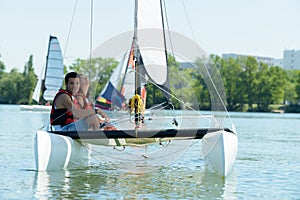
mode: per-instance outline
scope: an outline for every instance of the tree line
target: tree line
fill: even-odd
[[[210,55],[210,59],[197,58],[193,64],[193,67],[184,68],[171,56],[168,57],[170,90],[173,104],[176,109],[181,109],[186,107],[204,110],[210,110],[214,106],[220,104],[224,104],[229,111],[250,111],[267,112],[273,109],[283,109],[287,112],[300,112],[299,106],[300,96],[300,70],[290,70],[288,71],[276,66],[269,66],[262,62],[258,62],[254,57],[228,58],[224,59],[216,55]],[[6,65],[0,60],[0,103],[9,104],[32,104],[39,103],[31,99],[38,78],[35,74],[33,64],[33,56],[31,55],[24,66],[23,72],[18,72],[15,68],[9,72],[5,72]],[[107,82],[114,68],[118,65],[117,61],[111,58],[94,58],[89,60],[77,59],[69,66],[65,66],[65,72],[70,71],[75,71],[89,76],[91,84],[91,94],[92,98],[96,98]],[[159,88],[151,82],[147,84],[147,108],[164,101],[165,97]],[[221,96],[222,101],[218,100]]]

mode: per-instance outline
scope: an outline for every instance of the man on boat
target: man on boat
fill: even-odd
[[[80,87],[80,80],[76,72],[71,72],[65,75],[65,82],[66,90],[61,89],[54,98],[51,112],[50,117],[50,122],[52,126],[60,125],[62,131],[75,131],[75,130],[79,131],[91,129],[94,130],[99,130],[99,124],[94,110],[83,110],[78,107],[78,100],[72,95],[77,93]]]

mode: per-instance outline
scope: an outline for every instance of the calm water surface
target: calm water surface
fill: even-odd
[[[29,112],[19,111],[19,106],[0,105],[0,199],[272,199],[300,199],[300,114],[238,113],[231,113],[232,119],[236,126],[239,138],[239,148],[237,158],[232,173],[225,179],[211,172],[201,158],[199,141],[192,143],[189,149],[177,161],[170,165],[156,167],[145,165],[137,166],[133,163],[102,163],[95,157],[88,166],[71,170],[56,172],[35,172],[33,142],[35,131],[47,123],[49,118],[49,114],[40,112]]]

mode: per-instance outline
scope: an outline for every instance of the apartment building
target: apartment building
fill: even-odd
[[[300,50],[285,50],[283,54],[283,68],[287,70],[300,70]]]

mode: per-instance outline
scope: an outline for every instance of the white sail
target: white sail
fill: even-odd
[[[43,98],[46,100],[53,100],[54,97],[59,89],[61,88],[64,77],[64,70],[62,53],[60,45],[57,38],[53,36],[50,36],[49,46],[48,51],[46,67],[45,78],[45,86],[46,90],[44,91]]]
[[[35,88],[32,98],[33,99],[37,102],[39,103],[41,90],[42,87],[42,83],[44,79],[44,75],[45,71],[44,66],[43,68],[39,77],[38,76],[38,81]]]
[[[161,5],[161,1],[138,0],[137,3],[137,42],[143,61],[146,70],[150,78],[157,84],[162,85],[167,81],[167,62],[165,48],[165,40],[163,26],[163,21]]]

